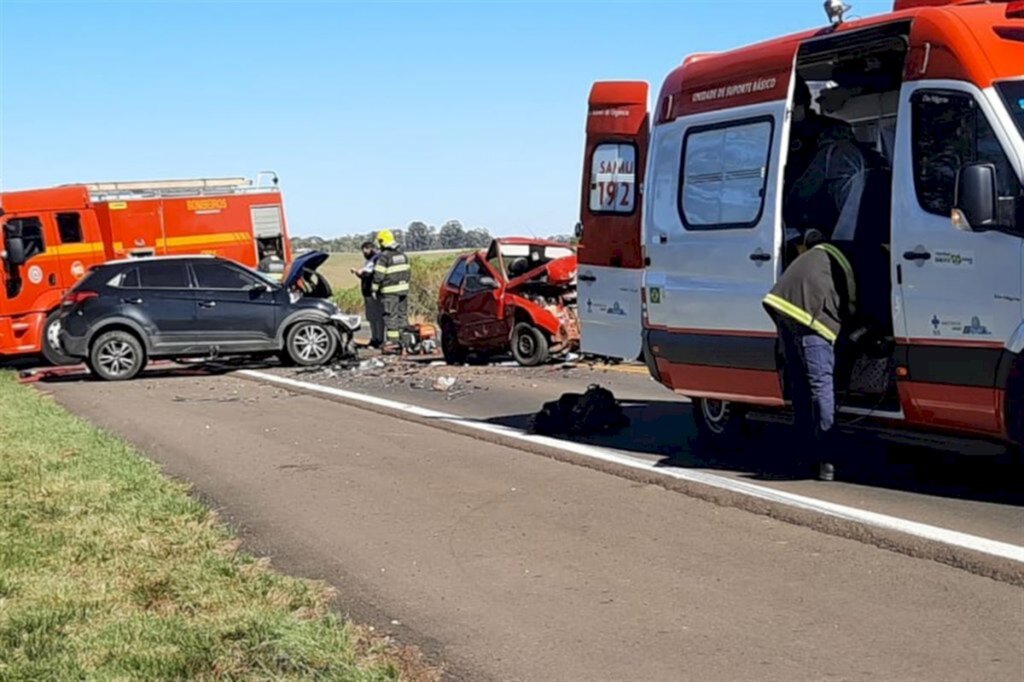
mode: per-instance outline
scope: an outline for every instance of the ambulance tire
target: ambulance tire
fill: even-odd
[[[141,341],[133,333],[123,330],[118,329],[102,333],[92,342],[87,364],[92,374],[105,381],[123,381],[135,378],[145,367],[147,360],[145,350]]]
[[[698,435],[698,440],[702,445],[715,449],[728,449],[740,445],[745,439],[748,433],[747,422],[742,406],[728,401],[700,398],[695,398],[693,402],[693,413]]]
[[[311,320],[299,321],[290,328],[286,335],[285,351],[282,358],[289,364],[305,367],[324,365],[330,361],[336,354],[340,343],[339,335],[335,329],[318,321]]]
[[[528,322],[521,322],[514,327],[511,342],[513,356],[519,365],[526,367],[537,367],[547,361],[549,354],[549,341],[543,332]]]
[[[43,356],[50,365],[59,366],[64,366],[77,364],[80,360],[65,354],[60,348],[58,335],[60,328],[58,320],[60,312],[59,310],[55,310],[48,315],[44,324],[41,343]]]

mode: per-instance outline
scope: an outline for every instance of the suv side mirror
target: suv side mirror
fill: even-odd
[[[249,288],[249,292],[252,297],[256,297],[270,291],[270,287],[266,284],[261,282],[253,283]]]
[[[582,222],[576,222],[574,230],[574,235],[577,239],[581,239],[583,235],[583,226]]]
[[[994,164],[984,163],[974,163],[962,167],[957,176],[952,218],[954,226],[964,231],[981,231],[995,226],[997,214],[996,185],[996,172]]]
[[[489,276],[481,276],[478,280],[479,286],[487,288],[494,289],[498,288],[498,284],[496,280]]]
[[[10,266],[18,266],[23,265],[26,261],[26,256],[23,238],[19,236],[7,236],[5,239],[5,258]]]

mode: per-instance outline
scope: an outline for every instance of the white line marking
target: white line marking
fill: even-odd
[[[670,478],[697,483],[798,509],[905,534],[1002,558],[1024,563],[1024,547],[896,517],[864,510],[704,472],[684,469],[668,469],[657,467],[652,463],[622,454],[609,449],[530,434],[507,427],[471,420],[452,414],[392,400],[301,381],[253,370],[242,370],[241,374],[265,381],[378,406],[424,418],[446,422],[463,427],[540,445]]]

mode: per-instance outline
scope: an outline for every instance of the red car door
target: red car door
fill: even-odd
[[[500,278],[478,255],[473,257],[468,264],[458,308],[459,310],[457,325],[459,329],[459,341],[466,347],[476,349],[493,347],[505,343],[508,335],[503,321],[500,317],[503,286]]]

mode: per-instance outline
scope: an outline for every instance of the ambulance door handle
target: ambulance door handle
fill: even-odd
[[[578,277],[579,281],[588,282],[596,282],[597,278],[593,275],[581,275]]]
[[[51,286],[55,286],[57,282],[56,274],[52,273],[51,273],[48,278],[49,285]]]
[[[931,256],[930,252],[924,251],[906,251],[903,255],[903,259],[914,261],[925,261],[930,260]]]
[[[765,262],[769,261],[773,258],[770,253],[762,252],[758,251],[749,255],[750,260],[757,262]]]

